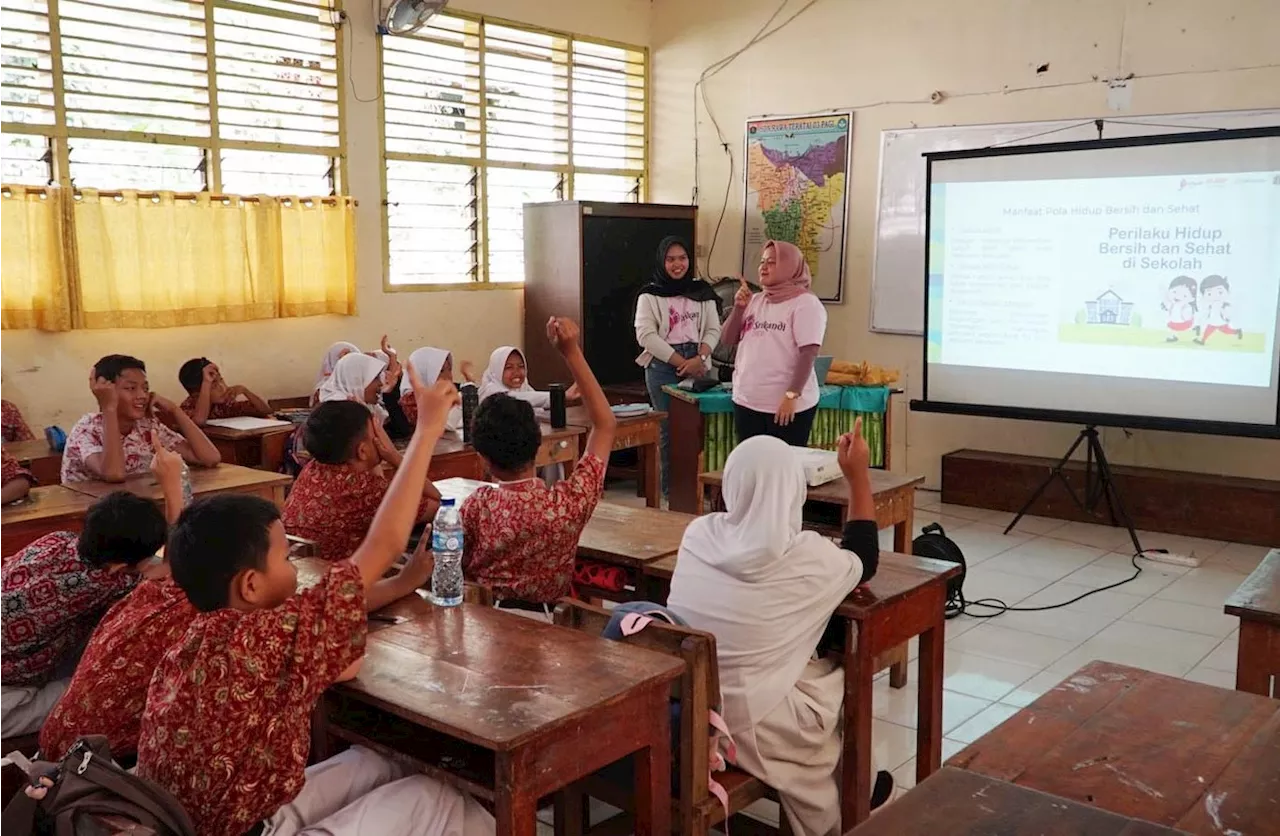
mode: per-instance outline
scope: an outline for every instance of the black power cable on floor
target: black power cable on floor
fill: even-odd
[[[1149,549],[1131,555],[1131,563],[1135,572],[1129,577],[1111,584],[1087,591],[1067,601],[1050,605],[1035,607],[1021,607],[1011,606],[997,598],[986,598],[967,600],[964,596],[962,590],[957,592],[958,603],[949,601],[946,607],[945,617],[949,619],[964,615],[976,618],[993,618],[1008,612],[1038,612],[1064,608],[1092,595],[1117,588],[1136,580],[1144,569],[1137,563],[1138,558],[1150,553],[1169,554],[1168,549]],[[982,607],[995,610],[995,612],[980,614],[968,612],[968,607]]]

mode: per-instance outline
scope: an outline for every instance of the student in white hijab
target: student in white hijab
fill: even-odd
[[[349,342],[337,342],[329,347],[323,359],[319,374],[314,384],[311,399],[311,405],[313,406],[319,403],[319,390],[324,383],[332,374],[337,363],[345,356],[349,354],[359,354],[360,350],[357,346]]]
[[[527,382],[527,365],[522,351],[514,346],[501,346],[491,354],[488,365],[482,376],[478,395],[481,402],[493,394],[504,393],[530,403],[535,410],[550,410],[550,393],[537,391]],[[581,401],[575,384],[566,390],[566,403]]]
[[[348,353],[335,364],[333,371],[320,386],[318,401],[353,400],[363,404],[383,423],[387,418],[386,412],[379,402],[383,383],[382,376],[388,365],[386,361],[361,353]]]
[[[434,347],[423,347],[412,352],[408,361],[424,382],[434,383],[439,380],[453,380],[453,360],[450,352]],[[416,421],[417,409],[412,387],[408,374],[403,374],[401,384],[401,405],[409,421]],[[462,425],[462,413],[460,405],[451,410],[446,422],[446,431],[457,433]],[[473,385],[468,369],[468,363],[463,363],[463,372],[468,384]]]
[[[866,444],[858,428],[840,439],[837,457],[850,486],[850,517],[840,546],[815,532],[803,531],[801,514],[807,487],[802,465],[783,441],[763,435],[744,441],[730,454],[724,469],[723,495],[727,511],[699,517],[690,524],[682,540],[667,606],[692,627],[715,634],[724,717],[737,746],[739,766],[776,789],[789,822],[796,836],[838,836],[840,831],[839,768],[842,751],[841,719],[844,690],[843,670],[835,660],[815,657],[815,650],[834,611],[854,588],[874,576],[880,558]],[[884,771],[877,778],[873,804],[886,800],[892,789],[892,777]]]

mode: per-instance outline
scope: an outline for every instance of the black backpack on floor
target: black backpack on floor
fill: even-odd
[[[953,618],[963,613],[965,604],[962,588],[966,573],[966,562],[960,547],[946,535],[941,525],[935,522],[923,527],[921,535],[915,538],[912,544],[912,553],[917,556],[954,563],[960,566],[960,574],[948,580],[945,610],[947,619]]]

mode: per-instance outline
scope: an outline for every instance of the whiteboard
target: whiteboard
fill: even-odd
[[[1093,120],[1064,120],[925,128],[882,131],[881,140],[878,213],[874,258],[871,307],[871,330],[876,332],[921,335],[923,331],[925,237],[925,153],[1005,145],[1022,145],[1096,139],[1099,133]],[[1103,136],[1107,138],[1175,133],[1201,128],[1238,128],[1280,125],[1280,109],[1105,118]]]

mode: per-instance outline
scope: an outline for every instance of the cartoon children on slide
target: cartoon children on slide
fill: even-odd
[[[1230,288],[1228,280],[1222,275],[1209,275],[1201,281],[1199,288],[1203,309],[1201,316],[1201,325],[1196,328],[1198,336],[1193,342],[1200,345],[1205,345],[1210,336],[1216,332],[1221,332],[1229,336],[1235,336],[1237,340],[1243,339],[1243,330],[1231,327],[1232,307],[1230,300]]]
[[[1171,281],[1161,306],[1168,314],[1167,328],[1172,332],[1165,342],[1173,343],[1179,341],[1179,334],[1191,330],[1198,309],[1196,303],[1197,281],[1189,276],[1181,275]]]

